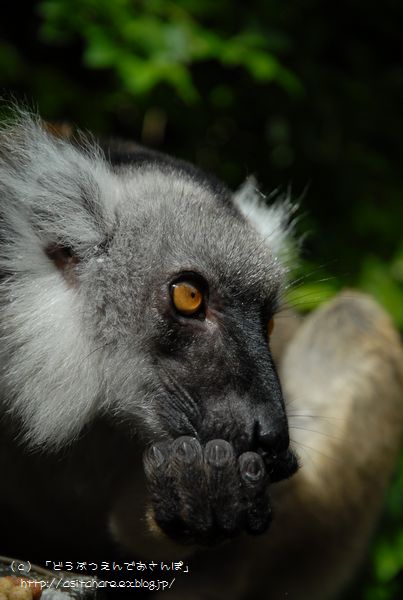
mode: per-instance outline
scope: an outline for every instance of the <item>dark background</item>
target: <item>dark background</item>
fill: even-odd
[[[403,329],[403,166],[403,3],[385,0],[381,3],[357,1],[341,2],[258,0],[176,0],[39,0],[9,3],[0,23],[0,93],[6,101],[0,109],[3,115],[10,97],[37,109],[46,120],[71,123],[100,135],[133,139],[199,164],[236,188],[249,174],[256,174],[264,193],[277,189],[301,201],[299,233],[309,231],[304,243],[303,260],[296,271],[302,282],[290,294],[291,301],[302,310],[309,310],[344,286],[356,286],[373,294],[391,313],[398,327]],[[387,503],[385,515],[356,589],[344,598],[378,600],[403,598],[403,463]]]

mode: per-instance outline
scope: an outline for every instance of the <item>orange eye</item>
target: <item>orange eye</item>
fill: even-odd
[[[172,285],[172,298],[175,308],[184,315],[188,316],[196,314],[201,308],[203,304],[203,293],[196,286],[189,282],[180,282]]]
[[[269,320],[268,327],[268,336],[270,337],[273,331],[274,327],[274,318],[272,318]]]

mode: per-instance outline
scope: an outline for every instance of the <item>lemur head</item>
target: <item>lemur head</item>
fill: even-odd
[[[185,163],[138,150],[127,160],[112,161],[95,144],[75,144],[51,136],[36,119],[24,115],[0,134],[0,322],[2,342],[0,356],[2,400],[22,423],[27,444],[60,447],[73,440],[87,423],[99,415],[108,415],[140,433],[145,441],[172,439],[182,435],[196,436],[203,444],[214,437],[230,441],[239,454],[250,449],[272,457],[288,457],[273,478],[287,476],[296,466],[289,449],[288,428],[281,388],[270,351],[269,331],[283,283],[285,268],[281,261],[287,207],[265,208],[249,185],[234,197],[224,186]]]

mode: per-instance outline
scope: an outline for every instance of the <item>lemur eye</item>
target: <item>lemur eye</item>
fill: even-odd
[[[274,327],[274,318],[272,318],[269,320],[268,327],[268,336],[270,337],[273,331]]]
[[[171,295],[173,304],[176,310],[183,315],[190,316],[198,314],[203,307],[204,299],[203,291],[194,283],[189,281],[181,281],[171,285]]]

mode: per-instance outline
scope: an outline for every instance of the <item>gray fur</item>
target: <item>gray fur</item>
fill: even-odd
[[[0,286],[0,325],[1,329],[0,374],[1,401],[11,415],[21,420],[26,442],[32,446],[60,447],[76,438],[84,426],[97,415],[109,413],[152,435],[164,428],[154,408],[165,392],[155,375],[146,343],[154,331],[153,281],[156,275],[196,269],[206,273],[218,287],[222,282],[249,288],[259,295],[275,295],[281,287],[284,269],[279,260],[287,238],[285,211],[278,206],[265,213],[266,225],[257,232],[253,210],[248,216],[253,225],[248,225],[240,212],[201,178],[193,177],[184,169],[150,163],[141,168],[113,168],[95,143],[74,144],[51,136],[36,118],[22,113],[0,132],[0,272],[3,276]],[[75,270],[75,284],[71,286],[44,251],[51,243],[71,248],[80,261]],[[257,209],[260,225],[264,214],[259,205]],[[239,205],[239,193],[234,206]]]

